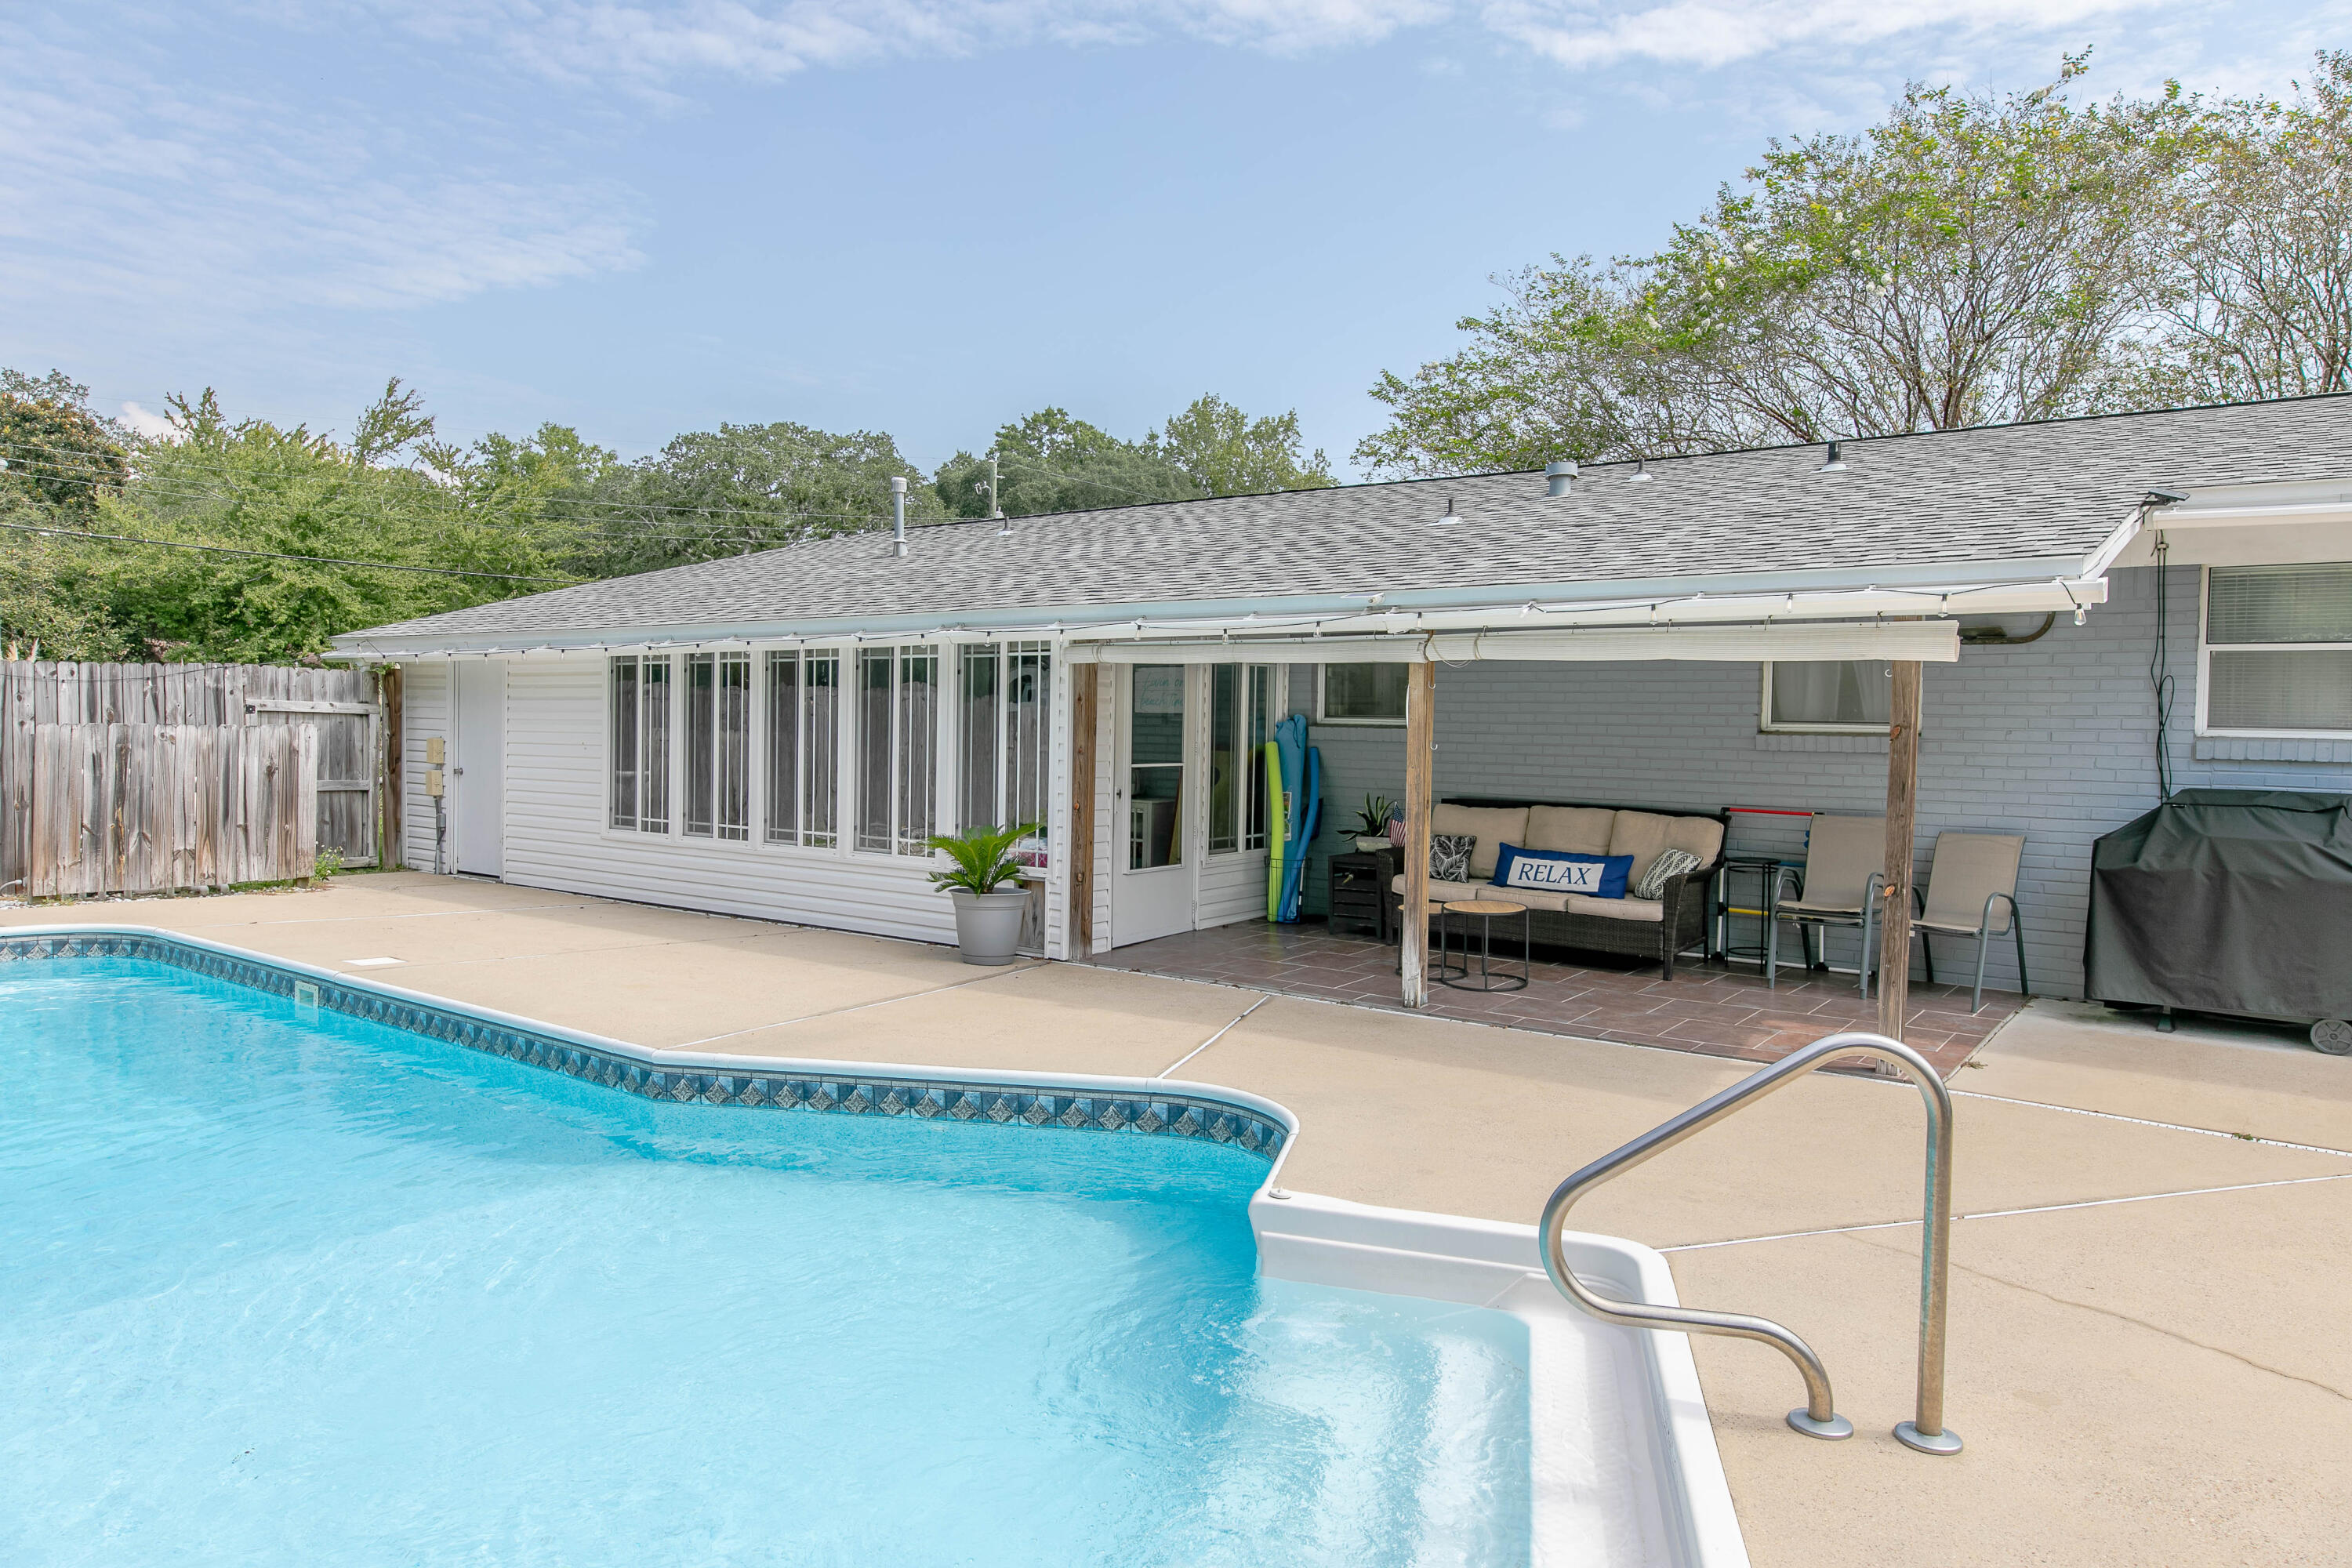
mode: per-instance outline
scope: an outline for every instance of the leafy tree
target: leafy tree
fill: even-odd
[[[2166,278],[2160,303],[2165,322],[2160,351],[2137,392],[2147,402],[2200,403],[2352,391],[2352,51],[2318,53],[2313,80],[2289,104],[2260,98],[2233,99],[2198,110],[2174,199],[2161,206],[2150,246]]]
[[[1201,493],[1190,476],[1152,445],[1122,440],[1058,407],[1048,406],[999,428],[992,449],[998,453],[1000,509],[1008,516],[1023,516],[1189,498]],[[987,516],[987,458],[961,451],[940,468],[933,482],[934,493],[950,515],[974,518]]]
[[[1358,458],[1385,473],[1530,466],[1549,458],[1608,458],[2051,417],[2107,405],[2146,359],[2141,332],[2156,283],[2137,216],[2161,197],[2188,148],[2185,107],[2173,100],[2074,109],[2064,92],[2084,64],[2069,58],[2057,82],[2031,93],[1978,98],[1914,84],[1885,121],[1862,135],[1771,143],[1762,162],[1657,253],[1605,267],[1560,260],[1510,279],[1507,304],[1461,324],[1472,344],[1409,379],[1386,374],[1371,394],[1391,407],[1391,425],[1358,447]]]
[[[122,434],[88,410],[88,388],[55,370],[38,380],[13,369],[0,372],[0,484],[67,521],[84,522],[94,514],[100,494],[119,489],[130,474]]]
[[[830,433],[795,423],[721,426],[718,431],[678,435],[657,455],[626,466],[604,461],[571,504],[583,519],[593,512],[602,521],[582,539],[593,550],[583,565],[601,576],[773,548],[802,540],[887,525],[890,515],[888,480],[893,475],[909,479],[908,518],[917,522],[939,518],[940,509],[920,471],[899,454],[890,436],[877,432]]]
[[[570,537],[537,516],[486,506],[469,467],[394,466],[389,459],[410,447],[450,463],[451,453],[430,446],[431,421],[395,382],[354,424],[367,448],[257,419],[229,420],[212,391],[170,400],[171,437],[141,446],[132,474],[118,493],[100,494],[94,531],[159,542],[154,546],[53,536],[47,567],[53,609],[121,630],[123,642],[188,658],[278,663],[323,650],[331,636],[359,626],[448,609],[568,581],[558,568]]]
[[[1125,441],[1053,405],[1000,427],[992,449],[998,454],[1000,505],[1006,516],[1021,516],[1222,495],[1324,487],[1335,483],[1323,452],[1303,458],[1297,413],[1255,419],[1214,394],[1204,395],[1139,442]],[[979,518],[988,514],[986,457],[961,451],[939,468],[933,489],[950,516]]]
[[[1299,423],[1296,411],[1252,419],[1237,406],[1211,393],[1196,400],[1147,440],[1191,479],[1201,494],[1218,496],[1330,487],[1336,483],[1324,453],[1319,449],[1302,460]]]

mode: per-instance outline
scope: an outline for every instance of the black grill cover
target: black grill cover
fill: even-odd
[[[2086,993],[2093,999],[2295,1020],[2352,1017],[2352,795],[2192,788],[2095,842],[2085,943]]]

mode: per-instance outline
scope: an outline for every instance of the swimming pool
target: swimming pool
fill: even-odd
[[[395,992],[223,962],[178,942],[0,964],[0,1163],[10,1195],[0,1217],[0,1556],[14,1563],[1189,1563],[1659,1562],[1656,1521],[1568,1539],[1540,1527],[1564,1496],[1548,1366],[1589,1384],[1626,1360],[1622,1330],[1563,1360],[1559,1332],[1519,1311],[1265,1276],[1250,1209],[1289,1130],[1269,1108],[1159,1089],[1161,1099],[939,1085],[929,1114],[758,1114],[737,1084],[690,1073],[617,1093],[585,1042],[384,1004],[408,1029],[256,986],[324,984],[333,1000]],[[1295,1275],[1344,1276],[1349,1207],[1293,1199]],[[925,1089],[776,1072],[760,1103],[833,1110]],[[1652,1443],[1564,1481],[1588,1502],[1655,1467]]]

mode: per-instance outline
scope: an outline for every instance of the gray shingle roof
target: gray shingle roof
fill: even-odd
[[[1651,483],[1627,483],[1632,465],[1588,466],[1568,499],[1548,500],[1540,474],[1507,474],[1177,502],[1015,519],[1009,538],[987,521],[913,529],[908,557],[893,557],[887,534],[855,534],[521,597],[352,634],[415,645],[509,637],[860,620],[1281,596],[1583,584],[2088,557],[2149,489],[2352,476],[2352,395],[1849,441],[1843,475],[1821,474],[1822,447],[1788,447],[1650,462]],[[1450,497],[1461,526],[1431,530]]]

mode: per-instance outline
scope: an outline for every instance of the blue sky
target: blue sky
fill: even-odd
[[[1561,252],[1645,249],[1777,134],[1854,129],[1878,117],[1907,77],[2006,89],[2047,80],[2062,52],[2095,46],[2092,91],[2142,90],[2173,74],[2197,88],[2283,92],[2315,47],[2352,46],[2352,3],[2212,5],[2105,0],[635,0],[253,1],[246,5],[9,7],[0,28],[0,363],[86,380],[101,409],[150,418],[168,394],[216,385],[228,410],[338,428],[390,374],[419,386],[452,437],[560,421],[634,456],[682,429],[773,419],[889,431],[926,466],[1048,402],[1131,437],[1212,389],[1256,413],[1293,408],[1338,464],[1381,417],[1366,386],[1451,349],[1454,319],[1494,301],[1489,275]]]

